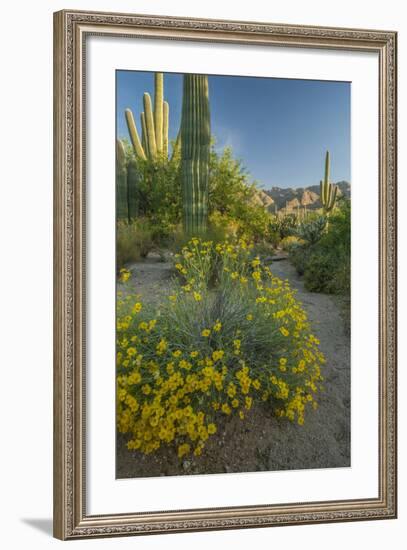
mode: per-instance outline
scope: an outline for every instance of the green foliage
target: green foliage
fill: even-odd
[[[312,218],[304,220],[302,223],[301,222],[295,230],[295,235],[310,245],[316,244],[321,238],[325,230],[327,224],[327,220],[325,216],[319,216],[313,219]]]
[[[305,240],[304,244],[290,249],[290,259],[295,266],[299,274],[303,274],[306,288],[311,291],[339,294],[347,296],[350,292],[350,264],[351,242],[351,216],[350,201],[342,198],[335,210],[331,215],[329,226],[319,232],[320,238],[316,240],[317,233],[308,228],[309,240]]]
[[[211,149],[210,160],[209,191],[209,202],[210,226],[219,232],[223,231],[225,236],[243,237],[258,242],[266,238],[268,234],[270,216],[266,210],[255,202],[256,186],[249,181],[249,177],[242,165],[241,161],[234,158],[231,148],[225,148],[222,153],[218,153],[213,144]]]
[[[138,215],[144,217],[148,217],[154,225],[161,225],[168,228],[177,225],[181,220],[181,212],[182,208],[181,199],[181,189],[179,173],[179,164],[177,158],[170,162],[164,159],[158,159],[154,161],[149,159],[145,160],[137,159],[137,167],[139,176],[137,197],[138,205]]]
[[[270,217],[269,222],[269,232],[274,235],[275,244],[278,245],[281,240],[289,236],[294,235],[298,222],[298,217],[294,214],[283,214],[285,215],[278,214]]]
[[[280,248],[286,251],[289,251],[294,248],[302,245],[304,242],[302,239],[297,236],[293,235],[289,235],[280,241]]]
[[[154,247],[151,223],[145,219],[138,219],[140,220],[130,222],[125,220],[120,220],[117,225],[116,246],[116,253],[117,271],[126,264],[131,262],[135,262],[146,256],[150,250]]]
[[[208,77],[204,75],[184,74],[183,81],[183,97],[181,127],[181,172],[183,207],[183,222],[186,235],[200,235],[206,231],[208,218],[208,188],[210,141],[211,136],[210,129],[210,119]]]

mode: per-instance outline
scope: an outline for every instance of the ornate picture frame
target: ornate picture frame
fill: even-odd
[[[333,28],[232,21],[223,21],[128,14],[119,14],[64,10],[54,14],[54,536],[62,540],[80,538],[211,530],[395,518],[397,513],[396,368],[396,222],[397,120],[396,111],[397,33],[389,31]],[[367,498],[299,503],[267,504],[222,508],[210,507],[172,511],[113,513],[102,515],[87,514],[86,471],[86,341],[87,335],[86,312],[86,139],[85,108],[86,42],[89,36],[123,37],[165,40],[323,49],[375,53],[378,57],[379,134],[378,139],[379,161],[379,201],[377,209],[379,231],[378,294],[379,310],[378,373],[378,494],[376,498]]]

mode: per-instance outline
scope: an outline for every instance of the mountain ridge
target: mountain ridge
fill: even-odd
[[[260,189],[264,194],[271,198],[273,202],[267,205],[267,207],[270,211],[283,209],[289,211],[291,211],[302,206],[311,210],[321,208],[319,197],[320,185],[312,185],[305,187],[300,187],[282,188],[274,185],[271,189]],[[339,196],[344,196],[350,199],[351,187],[349,182],[343,180],[336,183],[339,189]]]

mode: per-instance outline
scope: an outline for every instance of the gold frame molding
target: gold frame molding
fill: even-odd
[[[336,28],[125,14],[118,14],[64,10],[54,13],[54,365],[54,536],[61,539],[177,532],[395,518],[397,513],[396,386],[396,89],[396,32],[385,31]],[[379,493],[377,498],[368,499],[204,509],[91,516],[86,514],[85,391],[85,303],[85,167],[84,86],[86,37],[95,34],[125,37],[255,44],[377,52],[379,67],[379,202],[378,206],[379,226],[379,423]]]

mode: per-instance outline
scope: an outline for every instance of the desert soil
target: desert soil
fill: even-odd
[[[346,333],[338,302],[331,296],[306,291],[303,282],[287,259],[271,263],[271,269],[276,276],[288,280],[297,291],[297,297],[306,311],[327,361],[322,373],[324,377],[324,392],[318,397],[319,407],[315,412],[310,409],[303,426],[273,417],[265,405],[255,406],[243,422],[237,418],[224,417],[218,424],[217,435],[209,439],[201,456],[179,461],[174,448],[164,447],[154,454],[146,456],[126,448],[126,437],[117,434],[116,478],[148,477],[156,476],[280,470],[350,467],[350,337]],[[152,254],[145,261],[130,266],[134,286],[141,295],[157,302],[170,290],[173,275],[170,262],[160,260],[158,256]]]

